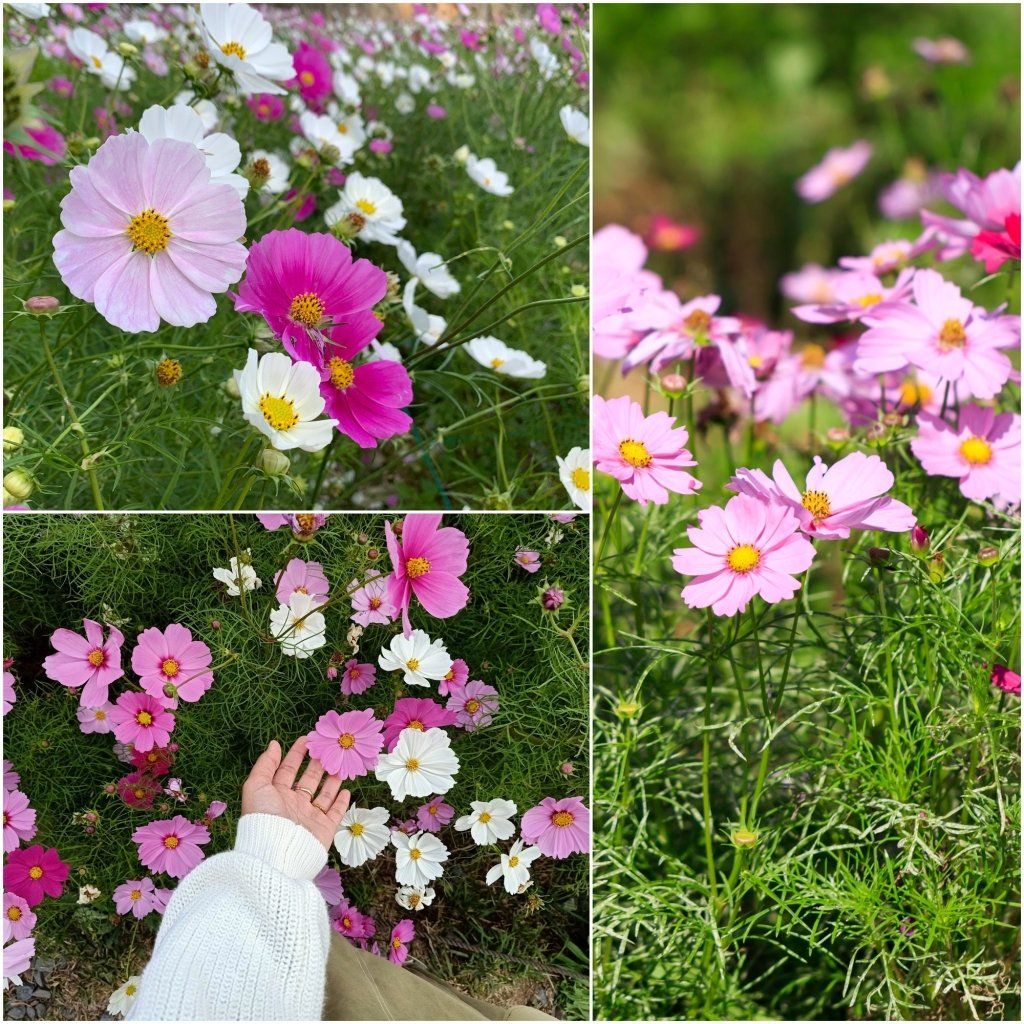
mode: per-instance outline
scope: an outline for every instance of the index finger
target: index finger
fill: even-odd
[[[297,774],[306,754],[307,746],[307,738],[304,734],[296,740],[285,756],[273,777],[273,783],[290,789],[294,785]]]
[[[272,740],[255,762],[246,781],[245,786],[253,785],[258,786],[269,785],[273,780],[274,775],[279,766],[281,758],[281,748],[277,740]]]

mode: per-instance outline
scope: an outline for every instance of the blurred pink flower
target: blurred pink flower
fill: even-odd
[[[1021,696],[1021,679],[1020,674],[1003,665],[997,664],[992,666],[991,683],[1006,693]]]
[[[311,596],[317,604],[321,604],[327,598],[329,591],[329,583],[320,562],[307,562],[298,558],[293,558],[287,564],[286,568],[278,572],[275,577],[277,599],[282,604],[288,604],[293,594],[302,593]]]
[[[662,251],[680,251],[695,245],[700,238],[700,229],[696,226],[676,221],[664,214],[658,213],[652,217],[645,236],[645,241],[650,248]]]
[[[84,734],[108,734],[111,730],[110,713],[113,707],[112,703],[108,701],[94,708],[79,707],[77,714],[80,731]]]
[[[840,188],[858,176],[863,170],[872,156],[873,149],[870,143],[865,140],[859,140],[847,147],[837,147],[830,149],[819,163],[812,168],[798,180],[795,187],[798,195],[808,203],[819,203],[830,197]]]

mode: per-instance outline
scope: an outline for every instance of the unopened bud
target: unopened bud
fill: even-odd
[[[31,314],[39,316],[51,316],[60,310],[60,303],[58,299],[52,296],[34,296],[25,300],[23,304],[25,311]]]
[[[930,543],[930,538],[929,534],[924,528],[919,525],[915,525],[912,529],[911,533],[910,544],[912,550],[917,553],[923,553],[928,550]]]
[[[850,435],[848,430],[841,427],[832,427],[826,433],[826,438],[830,444],[837,446],[841,446],[849,441]]]
[[[32,493],[34,488],[34,482],[26,471],[19,469],[14,469],[3,477],[4,505],[25,501]],[[14,499],[9,502],[8,498]]]
[[[456,150],[453,155],[456,162],[460,164],[465,164],[468,160],[470,153],[469,147],[467,145],[463,145]]]
[[[559,586],[552,586],[543,591],[541,598],[541,603],[543,608],[548,611],[554,611],[560,608],[565,602],[565,593]]]
[[[945,571],[944,568],[944,560],[943,556],[940,552],[936,552],[929,560],[928,565],[928,574],[932,582],[938,583],[943,579]]]
[[[271,476],[287,475],[291,463],[285,454],[272,448],[266,448],[260,454],[256,464],[266,473]]]
[[[755,832],[746,828],[740,828],[732,833],[731,840],[734,845],[741,848],[750,848],[756,845],[759,835]]]
[[[139,51],[137,47],[132,43],[126,40],[118,42],[116,47],[117,51],[123,56],[128,57],[137,55]]]
[[[570,294],[575,298],[584,298],[587,294],[587,287],[581,284],[574,284],[570,289]]]
[[[224,381],[223,386],[222,384],[223,389],[228,396],[236,399],[240,397],[240,393],[238,385],[233,375]]]
[[[3,447],[4,451],[14,451],[24,443],[24,433],[19,427],[11,426],[3,429]]]
[[[624,700],[620,700],[613,710],[616,716],[625,720],[636,718],[641,709],[640,703],[636,701]]]
[[[990,545],[980,548],[977,555],[980,564],[987,567],[996,564],[1000,558],[1000,550],[996,547]]]
[[[195,55],[193,59],[198,68],[205,70],[210,66],[210,57],[208,52],[204,50],[200,50]]]
[[[676,373],[669,373],[662,376],[660,381],[663,391],[667,394],[673,397],[677,397],[684,393],[688,384],[687,380],[683,375]]]
[[[560,767],[560,772],[564,775],[570,775],[574,774],[575,770],[574,765],[570,762],[564,762]]]
[[[328,165],[333,166],[337,164],[341,157],[340,150],[332,144],[326,143],[319,149],[319,155],[322,161]]]

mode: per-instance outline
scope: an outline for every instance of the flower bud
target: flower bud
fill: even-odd
[[[58,299],[52,296],[34,296],[24,300],[23,305],[25,311],[31,314],[39,316],[51,316],[60,310],[60,303]]]
[[[639,715],[641,708],[640,702],[628,700],[620,700],[613,710],[616,716],[624,720],[634,719]]]
[[[339,149],[332,144],[328,143],[322,146],[319,151],[319,156],[324,163],[333,166],[339,162],[341,155]]]
[[[930,536],[928,532],[919,525],[915,525],[911,532],[910,545],[913,552],[920,553],[926,553],[930,544]]]
[[[664,392],[672,397],[678,397],[685,392],[688,383],[686,378],[682,375],[677,373],[667,373],[661,377],[660,383]]]
[[[570,775],[574,774],[575,770],[574,765],[570,762],[564,762],[560,767],[560,772],[564,775]]]
[[[14,451],[24,443],[24,434],[22,430],[14,425],[10,427],[5,427],[3,431],[3,451]]]
[[[117,43],[116,48],[117,50],[122,56],[129,57],[137,55],[139,51],[137,47],[132,43],[126,40],[123,40]]]
[[[568,240],[562,235],[556,235],[553,239],[553,243],[556,248],[564,248],[568,244]]]
[[[587,289],[585,285],[579,284],[574,284],[570,289],[571,296],[575,298],[584,298],[587,294]]]
[[[746,828],[740,828],[732,833],[731,840],[734,845],[741,848],[750,848],[756,845],[759,835],[755,832]]]
[[[199,50],[194,56],[193,60],[198,68],[204,70],[210,67],[210,54],[205,50]]]
[[[257,191],[263,187],[269,179],[271,172],[269,163],[267,159],[261,157],[253,160],[248,163],[243,171],[243,175],[249,182],[252,188]]]
[[[944,575],[944,558],[941,552],[937,552],[929,559],[928,566],[928,571],[929,577],[933,583],[939,583],[942,579]]]
[[[290,461],[285,454],[272,448],[266,448],[260,454],[257,460],[257,466],[270,476],[278,476],[287,475],[290,467]]]
[[[840,427],[832,427],[826,433],[826,438],[830,444],[837,446],[841,446],[849,441],[850,435],[847,429]]]
[[[977,556],[981,565],[988,567],[997,563],[1000,558],[1000,552],[998,548],[994,546],[988,545],[979,549]]]
[[[240,392],[236,381],[233,375],[226,379],[222,385],[223,389],[228,396],[235,399],[240,398]]]
[[[551,586],[544,591],[541,596],[541,603],[543,608],[548,611],[555,611],[561,607],[565,601],[565,593],[559,586]]]
[[[3,479],[4,501],[5,505],[21,502],[25,500],[32,494],[34,487],[34,482],[28,473],[20,469],[15,469],[5,475]],[[14,500],[8,502],[8,497]]]
[[[466,145],[461,146],[454,152],[453,156],[456,162],[460,164],[465,164],[468,160],[470,153],[469,147]]]

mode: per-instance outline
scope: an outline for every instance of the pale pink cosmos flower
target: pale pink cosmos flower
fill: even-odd
[[[66,629],[57,629],[50,638],[56,653],[47,657],[43,663],[43,670],[49,678],[71,688],[83,687],[80,696],[81,706],[96,707],[107,702],[109,686],[124,675],[121,665],[121,647],[125,637],[112,625],[108,637],[104,640],[102,626],[93,620],[84,619],[85,637]]]
[[[315,604],[321,604],[326,600],[329,593],[329,584],[320,562],[307,562],[298,558],[293,558],[288,563],[285,569],[278,572],[275,577],[277,598],[281,604],[288,604],[293,594],[298,593],[306,594],[313,598]]]
[[[3,716],[6,716],[16,702],[15,679],[14,674],[5,669],[3,672]]]
[[[913,268],[904,268],[892,286],[886,286],[875,273],[862,270],[847,270],[837,275],[833,282],[831,298],[825,302],[800,305],[793,308],[791,313],[808,323],[823,324],[860,321],[883,302],[904,300],[909,296],[915,272]]]
[[[373,623],[388,624],[392,622],[398,613],[398,609],[392,602],[388,594],[388,579],[378,573],[374,573],[360,587],[357,580],[353,580],[350,587],[353,612],[351,620],[365,627]]]
[[[233,186],[213,183],[202,152],[193,144],[171,139],[147,140],[143,134],[132,132],[108,138],[88,163],[71,169],[71,190],[61,203],[63,229],[54,238],[54,262],[66,286],[77,297],[91,303],[109,323],[129,333],[157,331],[161,321],[187,328],[208,321],[216,311],[215,293],[223,292],[242,276],[247,252],[239,240],[246,231],[246,214]]]
[[[182,878],[204,859],[205,855],[201,847],[210,841],[210,834],[205,826],[192,822],[179,814],[170,819],[153,821],[136,829],[131,837],[137,845],[139,859],[143,866],[153,871],[166,873],[173,878]]]
[[[755,595],[759,595],[768,603],[773,604],[792,597],[801,585],[795,577],[809,567],[814,557],[814,546],[800,534],[797,517],[787,508],[743,494],[731,498],[724,508],[711,507],[698,512],[698,525],[689,527],[687,535],[693,547],[675,549],[671,564],[678,573],[697,577],[682,590],[683,601],[691,608],[711,607],[716,615],[730,616],[743,611]]]
[[[541,568],[540,553],[536,551],[526,549],[522,547],[517,547],[514,557],[514,562],[527,572],[532,574],[537,572]]]
[[[328,516],[324,513],[256,513],[257,518],[267,531],[275,531],[288,526],[297,540],[304,541],[310,540],[321,527],[325,526]]]
[[[155,909],[155,903],[154,896],[156,888],[151,878],[147,877],[137,880],[127,880],[115,889],[111,895],[118,914],[125,915],[131,914],[137,919],[141,919]]]
[[[109,716],[115,737],[120,742],[133,745],[136,751],[146,752],[155,747],[166,746],[175,725],[174,715],[158,700],[149,694],[127,691],[119,696]]]
[[[693,493],[702,485],[683,468],[697,464],[686,447],[688,436],[686,427],[675,427],[676,419],[665,412],[657,412],[646,418],[640,405],[626,395],[609,401],[596,394],[592,399],[595,467],[619,481],[625,494],[642,505],[667,503],[670,491],[677,493]]]
[[[21,843],[34,837],[36,833],[36,812],[30,805],[27,795],[16,789],[5,794],[3,808],[3,846],[5,854],[19,847]]]
[[[587,853],[590,848],[590,813],[581,798],[573,796],[557,800],[552,797],[545,797],[540,803],[523,814],[520,830],[524,843],[538,847],[543,855],[557,859],[562,859],[574,853]]]
[[[443,796],[436,796],[416,810],[416,819],[419,829],[433,833],[439,833],[443,827],[450,823],[455,813],[454,808],[445,802]]]
[[[408,944],[415,939],[415,928],[412,919],[401,919],[392,930],[390,938],[388,957],[391,963],[403,965],[409,956]]]
[[[360,663],[354,658],[347,661],[341,674],[341,681],[340,686],[342,694],[349,695],[362,693],[371,687],[376,683],[376,665],[367,663]]]
[[[461,687],[450,687],[447,709],[455,714],[455,725],[469,732],[490,725],[500,706],[498,692],[494,687],[479,680],[471,680]]]
[[[938,64],[970,64],[970,52],[964,43],[954,37],[944,36],[933,40],[923,37],[917,37],[912,42],[912,48],[916,54],[929,63]]]
[[[840,258],[839,264],[843,269],[878,276],[901,270],[920,255],[934,247],[936,243],[933,229],[927,229],[914,241],[903,239],[885,241],[875,245],[866,256],[849,256]]]
[[[661,291],[661,279],[652,271],[642,269],[649,253],[641,237],[619,225],[606,225],[594,234],[591,244],[591,260],[593,271],[591,313],[593,327],[592,348],[595,356],[617,360],[625,355],[635,338],[632,329],[622,324],[621,313],[633,309],[646,291]]]
[[[173,889],[164,887],[157,887],[154,891],[152,898],[153,902],[153,909],[158,913],[162,915],[165,911],[168,903],[174,891]]]
[[[1021,504],[1021,436],[1019,416],[1009,412],[998,414],[994,409],[971,404],[961,407],[958,426],[952,426],[936,416],[921,412],[918,417],[919,432],[911,442],[911,449],[928,475],[958,478],[960,491],[966,498],[976,501],[990,500],[999,507]]]
[[[35,954],[35,937],[30,937],[10,942],[3,946],[3,966],[5,985],[10,981],[20,982],[21,975],[27,971]]]
[[[342,712],[330,710],[320,717],[312,731],[307,735],[308,749],[310,756],[319,760],[326,773],[344,780],[357,778],[365,775],[375,767],[384,743],[382,732],[383,723],[374,717],[373,709]]]
[[[14,770],[11,762],[3,758],[3,790],[5,794],[17,789],[20,783],[20,775]]]
[[[5,944],[11,940],[20,941],[30,936],[36,922],[36,916],[26,900],[14,893],[5,891],[3,905],[4,910],[3,929],[3,940]]]
[[[796,192],[806,203],[821,203],[860,174],[866,166],[872,156],[873,148],[867,140],[858,140],[847,147],[835,147],[827,151],[822,160],[796,181]]]
[[[453,659],[452,665],[448,672],[438,683],[438,695],[447,696],[452,691],[465,685],[469,678],[469,666],[463,659]]]
[[[392,574],[388,580],[388,592],[391,602],[402,611],[403,628],[406,636],[410,635],[409,609],[413,596],[417,598],[429,614],[437,618],[448,618],[462,610],[468,602],[469,590],[459,577],[466,571],[469,546],[466,535],[455,527],[440,527],[441,513],[411,513],[404,518],[400,538],[389,521],[385,525],[386,541],[393,568]]]
[[[132,668],[138,674],[142,688],[170,709],[178,708],[178,698],[188,702],[198,701],[213,683],[213,674],[209,667],[212,660],[211,650],[204,642],[193,639],[190,629],[178,623],[172,623],[163,631],[156,627],[150,627],[140,633],[131,658]]]
[[[1012,365],[1001,349],[1020,345],[1020,319],[1015,316],[991,315],[962,296],[959,288],[930,268],[916,272],[913,283],[913,305],[908,301],[886,302],[876,307],[864,318],[870,329],[858,339],[854,367],[857,373],[868,376],[900,369],[909,364],[926,370],[959,387],[959,397],[965,397],[965,393],[984,399],[995,397],[1010,377]]]
[[[842,275],[842,271],[832,268],[826,268],[818,264],[812,263],[805,265],[798,270],[784,275],[780,280],[780,290],[785,297],[800,303],[820,305],[830,303],[835,297],[835,282]]]
[[[343,898],[344,892],[339,870],[326,865],[312,880],[328,905],[332,907],[338,905]]]
[[[93,708],[78,707],[77,714],[80,731],[84,734],[109,734],[112,727],[110,719],[110,714],[114,705],[108,701],[97,707]]]
[[[823,539],[846,539],[852,529],[906,532],[913,528],[917,520],[908,506],[886,495],[894,484],[894,476],[879,456],[853,452],[830,466],[825,465],[820,456],[816,456],[803,488],[799,488],[781,460],[776,460],[771,479],[761,470],[739,469],[727,489],[789,510],[796,517],[802,532]]]

